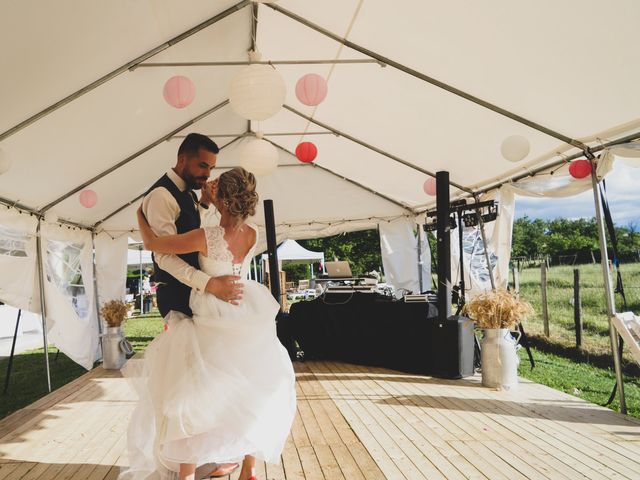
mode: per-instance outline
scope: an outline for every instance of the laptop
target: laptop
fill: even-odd
[[[325,262],[325,269],[327,273],[329,278],[352,278],[353,276],[348,261],[331,261],[329,262]]]

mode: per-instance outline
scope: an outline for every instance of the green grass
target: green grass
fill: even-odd
[[[28,351],[15,356],[8,390],[6,394],[0,394],[0,418],[3,418],[11,413],[32,403],[48,393],[45,364],[44,348]],[[130,319],[125,323],[125,333],[133,345],[136,352],[143,351],[151,340],[163,330],[163,321],[157,312]],[[84,374],[86,370],[78,365],[63,354],[59,353],[56,360],[57,349],[50,346],[49,354],[52,391]],[[2,358],[0,362],[1,388],[4,389],[4,381],[8,364],[8,358]]]
[[[611,350],[602,272],[601,267],[597,265],[564,266],[552,267],[547,273],[548,284],[547,288],[550,336],[546,341],[560,347],[567,348],[575,345],[575,335],[574,312],[572,303],[573,295],[573,268],[579,268],[581,279],[582,315],[583,321],[583,350],[585,355],[602,356],[610,355]],[[530,302],[534,308],[536,315],[527,319],[524,324],[527,334],[544,337],[541,296],[541,277],[540,268],[527,268],[520,273],[520,289],[521,297]],[[627,299],[627,309],[640,313],[640,263],[623,265],[621,270]],[[617,311],[624,311],[620,295],[615,294]],[[634,363],[629,354],[624,355],[629,365]]]
[[[532,351],[536,365],[532,371],[525,349],[520,349],[520,360],[519,375],[523,377],[602,406],[608,399],[615,382],[615,373],[610,369],[599,368],[585,363],[578,363],[567,358],[533,349]],[[624,376],[626,402],[629,415],[640,419],[640,378],[636,376]],[[618,396],[608,408],[619,411]]]

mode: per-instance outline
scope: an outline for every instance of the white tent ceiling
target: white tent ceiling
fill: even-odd
[[[36,211],[52,210],[62,219],[93,228],[115,231],[135,229],[135,207],[147,187],[173,165],[180,137],[191,131],[209,134],[221,145],[230,144],[219,155],[218,167],[237,165],[237,137],[251,131],[264,131],[267,139],[280,146],[280,166],[275,174],[259,179],[259,195],[274,200],[279,238],[303,238],[371,227],[381,220],[414,214],[435,202],[421,190],[428,173],[447,169],[454,185],[452,196],[477,192],[580,153],[584,146],[598,150],[603,143],[640,136],[640,63],[634,61],[640,41],[640,4],[635,0],[586,0],[515,2],[508,0],[443,2],[432,0],[383,1],[379,0],[281,0],[272,6],[224,0],[56,1],[24,0],[0,3],[0,106],[0,148],[12,162],[12,169],[0,177],[0,200]],[[253,11],[257,11],[257,45],[265,60],[376,60],[366,63],[276,65],[288,88],[285,108],[269,120],[249,123],[236,115],[227,103],[229,83],[242,66],[195,66],[141,67],[152,62],[245,62],[252,43]],[[312,71],[328,78],[329,96],[318,108],[304,106],[295,98],[294,87],[299,76]],[[196,101],[179,111],[165,104],[161,94],[163,83],[176,73],[190,77],[197,87]],[[523,134],[531,144],[531,154],[517,165],[501,158],[500,146],[506,136]],[[302,166],[291,153],[303,135],[276,135],[308,131],[304,138],[318,144],[316,166]],[[90,210],[79,205],[78,192],[86,186],[98,192],[98,204]]]

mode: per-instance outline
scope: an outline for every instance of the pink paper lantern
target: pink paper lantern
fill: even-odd
[[[173,76],[165,84],[163,90],[163,95],[166,102],[170,105],[178,109],[181,109],[191,104],[195,97],[195,86],[189,78],[182,76]]]
[[[436,196],[436,179],[432,177],[430,177],[424,182],[423,187],[424,192],[428,195],[432,196]]]
[[[572,177],[577,179],[581,179],[586,177],[590,175],[592,171],[592,166],[590,161],[584,159],[580,159],[571,162],[569,166],[569,172]]]
[[[80,193],[79,200],[82,206],[86,208],[93,208],[97,203],[98,198],[96,192],[90,189],[86,189]]]
[[[315,106],[321,103],[325,98],[327,94],[327,85],[326,81],[322,76],[315,74],[307,74],[299,79],[296,85],[296,95],[299,101],[304,104],[310,106]]]
[[[301,142],[297,147],[295,152],[296,156],[301,162],[306,163],[310,163],[314,161],[317,156],[318,150],[314,143],[310,142]]]

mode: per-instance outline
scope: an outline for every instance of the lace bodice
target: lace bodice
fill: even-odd
[[[258,239],[258,232],[256,226],[249,224],[245,224],[255,230],[256,234],[255,242],[241,263],[233,264],[233,255],[229,248],[228,244],[224,237],[224,228],[220,226],[216,226],[204,227],[208,253],[206,257],[202,253],[199,257],[200,266],[201,270],[211,276],[234,275],[238,275],[245,279],[248,275],[250,270],[250,262],[253,257]]]

